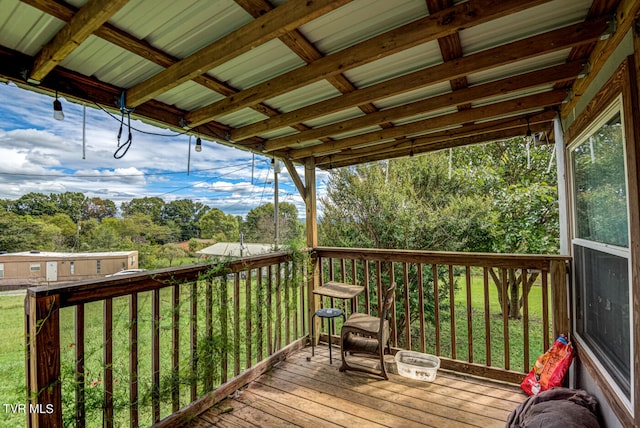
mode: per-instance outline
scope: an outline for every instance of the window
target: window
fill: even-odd
[[[39,272],[41,270],[41,266],[40,263],[31,263],[30,266],[30,271],[33,272]]]
[[[0,278],[4,278],[4,264],[0,263]]]
[[[74,261],[70,261],[70,275],[74,275],[75,273],[75,265]]]
[[[630,265],[628,205],[623,118],[620,98],[608,108],[585,134],[570,149],[571,172],[573,196],[574,228],[573,250],[575,275],[575,312],[576,332],[629,404],[631,399],[631,358],[632,354],[630,300]]]
[[[96,260],[96,270],[97,268],[96,272],[98,273],[101,273],[101,260]]]

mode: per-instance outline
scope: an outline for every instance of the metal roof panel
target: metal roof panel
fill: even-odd
[[[504,44],[579,22],[585,18],[592,2],[591,0],[555,0],[537,6],[478,25],[467,28],[459,32],[459,36],[464,54],[467,55]]]
[[[220,100],[224,98],[224,96],[207,88],[200,84],[192,81],[188,81],[171,89],[156,97],[156,100],[170,105],[174,105],[178,108],[189,111],[200,108]]]
[[[218,0],[214,1],[204,0],[139,0],[128,4],[112,17],[110,22],[122,29],[178,58],[183,58],[210,44],[253,20],[251,16],[232,0]]]
[[[443,62],[442,55],[437,41],[432,41],[397,53],[366,64],[356,68],[347,71],[343,74],[359,88],[368,86],[438,64]]]
[[[0,15],[0,39],[3,45],[9,48],[31,56],[37,54],[40,49],[53,38],[58,31],[64,27],[64,22],[23,3],[15,0],[2,0],[0,7],[2,12]]]
[[[144,59],[106,41],[95,36],[91,36],[61,62],[61,66],[88,76],[94,76],[101,80],[116,86],[127,88],[152,76],[164,68]]]
[[[428,14],[425,2],[420,0],[375,1],[365,0],[355,0],[331,12],[300,27],[300,31],[323,53],[328,54],[338,51],[364,40],[368,39],[389,30],[413,21]]]
[[[304,61],[294,53],[283,43],[279,39],[274,39],[209,71],[210,74],[238,89],[245,89],[276,77],[296,68],[306,65]]]
[[[296,90],[291,91],[268,100],[265,103],[281,112],[286,112],[294,110],[337,96],[341,94],[335,87],[325,80],[322,80],[305,86]]]

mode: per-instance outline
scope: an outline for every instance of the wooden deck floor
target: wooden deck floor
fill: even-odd
[[[195,428],[210,427],[287,427],[292,426],[315,427],[484,427],[504,427],[509,413],[527,397],[519,387],[461,375],[456,373],[440,370],[434,382],[423,382],[391,374],[389,382],[364,374],[339,372],[340,359],[339,348],[333,347],[333,365],[329,365],[328,350],[324,345],[316,348],[315,356],[310,362],[305,359],[310,355],[310,348],[301,350],[246,387],[195,419],[189,427]],[[376,364],[371,360],[365,360],[370,364]]]

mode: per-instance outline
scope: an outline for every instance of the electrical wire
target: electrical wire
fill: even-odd
[[[30,174],[22,173],[0,172],[0,175],[34,177],[51,178],[49,177],[82,178],[106,178],[129,177],[137,177],[158,176],[169,175],[184,174],[186,171],[174,171],[172,172],[146,173],[130,174],[120,174],[112,176],[104,177],[93,175],[58,174]],[[191,173],[214,171],[243,165],[249,165],[249,162],[246,162],[237,164],[228,165],[221,167],[196,170],[191,170]]]
[[[241,170],[246,166],[244,164],[243,166],[237,169],[224,174],[219,175],[215,177],[211,177],[199,182],[195,183],[190,183],[189,185],[176,189],[174,191],[166,192],[155,196],[160,197],[186,189],[201,184],[210,182],[212,180],[221,178],[234,173]]]
[[[127,153],[131,146],[132,142],[131,114],[131,110],[121,107],[122,115],[120,121],[120,126],[119,131],[117,137],[117,148],[113,156],[116,159],[121,159]],[[124,118],[125,112],[128,120],[127,124],[128,132],[128,137],[126,141],[122,144],[120,144],[121,138],[124,122]]]
[[[144,134],[149,135],[163,137],[175,137],[192,133],[194,132],[190,129],[182,132],[169,134],[165,133],[159,133],[148,131],[143,130],[135,127],[130,127],[131,130]],[[101,110],[115,120],[120,122],[121,120],[116,116],[96,102],[94,100],[93,104],[97,106]]]

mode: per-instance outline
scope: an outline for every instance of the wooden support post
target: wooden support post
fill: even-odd
[[[306,216],[306,227],[307,245],[310,249],[314,249],[318,246],[317,223],[316,179],[315,166],[315,159],[311,157],[306,159],[305,164],[305,194]],[[319,264],[317,258],[312,259],[312,270],[309,274],[308,291],[308,307],[309,311],[308,316],[310,326],[315,312],[319,306],[319,298],[312,291],[320,286]],[[315,332],[319,332],[320,323],[319,319],[315,319],[316,323],[313,328]],[[315,343],[314,345],[318,343],[319,334],[316,334],[314,339]]]
[[[59,295],[38,297],[29,294],[28,336],[29,352],[29,390],[30,394],[27,411],[29,418],[29,426],[33,428],[44,427],[51,428],[62,427],[62,409],[60,375],[61,374],[60,363]]]
[[[552,294],[553,330],[554,341],[560,334],[570,335],[570,324],[568,308],[567,283],[566,276],[566,262],[562,260],[551,260],[550,265],[551,291]]]

